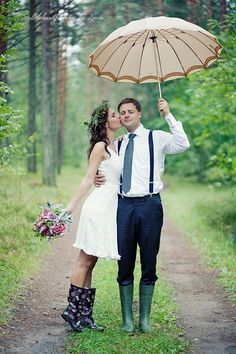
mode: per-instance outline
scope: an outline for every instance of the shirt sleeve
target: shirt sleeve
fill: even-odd
[[[190,144],[187,136],[184,130],[181,122],[176,120],[174,116],[170,113],[165,117],[165,119],[168,124],[171,133],[164,132],[159,130],[158,133],[159,144],[162,149],[164,154],[173,154],[182,152],[186,150],[190,147]]]

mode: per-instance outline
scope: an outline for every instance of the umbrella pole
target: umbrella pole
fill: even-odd
[[[152,39],[153,45],[154,56],[155,60],[156,70],[158,82],[159,98],[162,98],[162,94],[160,82],[160,68],[158,66],[158,62],[157,58],[158,48],[156,40],[157,36],[156,38],[155,33],[152,29],[151,33],[152,31],[152,37],[149,38]],[[160,61],[159,62],[160,64]]]
[[[162,94],[160,81],[158,81],[158,85],[159,97],[160,98],[162,99]]]

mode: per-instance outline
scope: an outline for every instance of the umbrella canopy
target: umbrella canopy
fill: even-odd
[[[129,82],[138,84],[150,82],[161,82],[186,76],[192,73],[206,68],[214,62],[218,58],[222,48],[215,36],[198,26],[181,19],[161,16],[162,17],[152,17],[134,21],[112,32],[89,56],[89,68],[96,73],[97,76],[106,78],[116,82]]]

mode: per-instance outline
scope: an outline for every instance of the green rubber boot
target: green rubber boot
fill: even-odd
[[[134,323],[132,307],[133,301],[133,284],[126,286],[119,286],[120,294],[120,299],[122,312],[123,324],[123,330],[128,333],[133,334],[134,332]]]
[[[141,331],[146,333],[150,332],[154,331],[153,330],[150,325],[150,316],[151,306],[153,295],[155,285],[144,285],[140,284],[139,293],[139,306],[140,304],[139,311],[139,327]]]

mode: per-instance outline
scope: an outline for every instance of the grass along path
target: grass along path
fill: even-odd
[[[32,223],[40,213],[39,205],[43,205],[49,200],[56,203],[61,202],[67,202],[73,192],[77,182],[80,178],[78,170],[65,169],[63,173],[58,179],[58,188],[49,188],[41,184],[41,177],[35,175],[17,176],[10,170],[0,174],[0,226],[0,306],[0,324],[7,323],[11,317],[13,303],[17,296],[17,290],[21,285],[23,280],[32,275],[39,266],[42,255],[47,253],[51,249],[46,242],[42,242],[33,236]]]
[[[235,322],[236,309],[235,305],[229,302],[223,288],[215,285],[216,276],[216,272],[211,270],[205,265],[198,252],[193,246],[177,229],[175,225],[166,220],[163,231],[161,250],[160,254],[162,261],[162,271],[164,275],[171,283],[175,291],[176,300],[179,308],[178,314],[180,322],[185,329],[185,337],[191,344],[190,353],[199,354],[207,353],[216,354],[221,354],[223,353],[232,354],[236,353],[236,320]]]
[[[176,180],[170,177],[167,182],[171,188],[166,188],[162,194],[164,205],[169,217],[182,233],[194,244],[209,267],[219,272],[218,281],[226,290],[230,299],[236,303],[236,244],[233,243],[233,232],[236,232],[236,194],[234,188],[214,188],[210,186],[189,182],[185,180]]]

